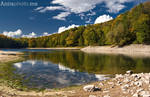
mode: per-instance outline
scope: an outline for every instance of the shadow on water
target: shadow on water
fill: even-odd
[[[60,88],[73,85],[78,85],[90,82],[101,80],[108,79],[107,75],[111,75],[121,73],[126,73],[124,72],[128,70],[132,70],[135,72],[150,72],[150,58],[135,58],[127,56],[122,55],[118,55],[94,54],[89,54],[76,50],[77,51],[65,50],[45,50],[47,51],[42,50],[42,51],[38,50],[34,51],[35,50],[23,50],[27,56],[24,56],[26,60],[22,62],[14,63],[12,68],[16,69],[15,70],[15,73],[20,75],[24,75],[23,80],[28,80],[28,82],[26,82],[22,81],[24,85],[29,87],[30,88],[36,87],[37,88]],[[11,67],[10,64],[9,67]]]

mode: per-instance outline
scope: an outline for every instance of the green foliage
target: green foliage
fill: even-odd
[[[7,37],[3,35],[0,35],[0,48],[23,48],[28,46],[28,42],[26,40],[20,39],[15,39]]]

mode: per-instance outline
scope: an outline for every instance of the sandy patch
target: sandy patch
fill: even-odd
[[[130,56],[139,57],[150,57],[150,45],[141,45],[133,44],[131,45],[130,45],[122,47],[114,46],[116,47],[106,46],[92,46],[94,47],[90,46],[86,47],[81,49],[81,51],[88,53],[96,53],[111,54],[122,54]]]
[[[14,61],[19,59],[21,58],[17,55],[20,55],[24,53],[16,52],[10,52],[0,51],[0,63],[5,62]]]

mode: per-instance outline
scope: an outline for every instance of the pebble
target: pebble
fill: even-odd
[[[100,86],[104,86],[104,84],[103,83],[99,83]]]
[[[110,91],[103,91],[103,93],[108,93]]]
[[[127,84],[121,87],[122,91],[126,91],[129,87],[129,85]]]
[[[96,87],[93,85],[86,85],[88,86],[84,86],[83,89],[84,91],[89,92],[100,91],[102,89],[97,87]]]
[[[110,95],[105,95],[102,97],[110,97]]]
[[[89,97],[97,97],[94,95],[89,95]]]
[[[126,71],[126,74],[130,74],[129,75],[133,74],[133,71],[129,70],[130,71]]]
[[[139,97],[139,94],[135,93],[132,97]]]
[[[141,91],[140,94],[140,96],[145,97],[150,97],[150,92],[148,91]]]
[[[95,87],[94,85],[86,85],[88,86],[84,86],[83,89],[84,91],[89,92],[94,91]]]

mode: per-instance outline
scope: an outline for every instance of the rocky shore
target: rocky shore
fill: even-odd
[[[146,73],[132,74],[132,71],[127,71],[127,73],[123,75],[121,74],[116,74],[116,76],[114,78],[107,80],[96,82],[89,84],[72,87],[69,87],[61,89],[55,90],[51,89],[47,89],[44,91],[39,92],[33,91],[19,91],[17,90],[4,87],[0,87],[1,90],[0,95],[3,97],[150,97],[150,73]],[[4,91],[5,89],[5,93]]]
[[[132,74],[132,71],[127,71],[127,73],[123,75],[121,74],[116,74],[115,78],[111,78],[113,79],[107,81],[99,82],[99,84],[95,85],[88,85],[82,88],[86,92],[93,92],[98,90],[100,92],[98,92],[94,94],[91,93],[89,96],[90,97],[150,97],[150,73],[146,73]]]

